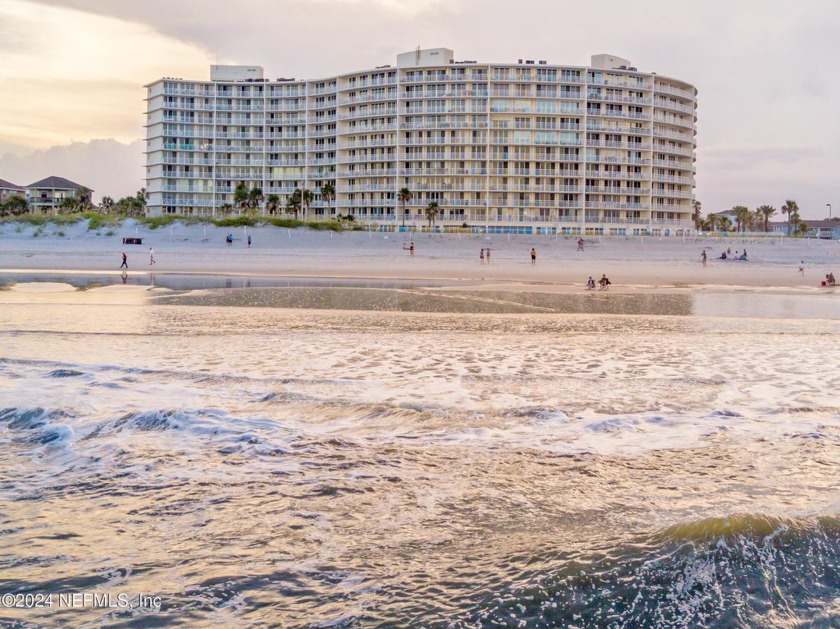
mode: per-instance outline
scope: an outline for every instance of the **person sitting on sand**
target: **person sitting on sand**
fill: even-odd
[[[726,260],[727,258],[727,254],[724,250],[719,258],[719,259]]]
[[[600,286],[600,290],[608,290],[608,288],[611,283],[609,279],[607,278],[605,274],[602,274],[602,277],[599,281]]]
[[[743,261],[747,261],[747,258],[745,253],[742,253],[738,260]]]
[[[589,290],[594,290],[596,285],[594,279],[590,275],[586,285],[588,291]]]
[[[828,286],[834,286],[836,285],[836,281],[832,271],[830,273],[826,275],[826,281]]]

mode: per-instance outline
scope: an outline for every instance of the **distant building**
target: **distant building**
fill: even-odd
[[[809,228],[804,237],[834,240],[840,240],[840,221],[834,220],[811,220],[805,219],[800,221]],[[792,226],[785,222],[769,222],[770,231],[775,234],[782,235],[789,235],[789,228]]]
[[[26,198],[26,191],[25,187],[16,185],[2,179],[0,179],[0,204],[4,203],[12,197],[17,196],[22,198]]]
[[[300,210],[309,218],[332,218],[339,214],[387,225],[423,228],[429,204],[436,203],[438,227],[459,227],[465,223],[482,230],[557,234],[677,234],[695,228],[691,219],[695,171],[697,89],[685,81],[638,70],[628,60],[608,55],[594,55],[589,66],[555,65],[539,59],[495,64],[456,60],[451,49],[437,48],[399,54],[394,64],[319,79],[265,78],[260,66],[213,66],[208,80],[163,78],[147,85],[146,187],[149,213],[215,215],[223,205],[232,204],[238,183],[263,191],[262,213],[269,194],[278,194],[281,209],[297,190],[311,190],[315,199]],[[320,190],[325,183],[334,186],[335,198],[321,199]],[[408,188],[412,198],[399,200],[402,188]]]
[[[38,211],[49,212],[57,209],[64,199],[75,197],[79,189],[87,187],[58,176],[51,176],[26,186],[26,198],[32,212]]]

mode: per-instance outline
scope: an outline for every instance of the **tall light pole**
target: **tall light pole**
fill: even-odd
[[[829,209],[829,220],[831,220],[831,213],[832,207],[830,203],[828,203],[826,204]]]

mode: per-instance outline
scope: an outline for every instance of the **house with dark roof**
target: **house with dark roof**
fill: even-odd
[[[22,198],[26,198],[26,191],[25,187],[17,185],[2,179],[0,179],[0,205],[5,203],[12,197],[17,196]]]
[[[76,196],[79,189],[87,187],[62,177],[51,176],[26,186],[26,196],[32,212],[39,210],[45,212],[57,209],[61,202],[68,198],[72,198]]]

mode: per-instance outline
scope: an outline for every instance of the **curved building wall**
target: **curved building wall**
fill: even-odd
[[[351,214],[362,220],[419,226],[427,223],[425,209],[433,201],[439,205],[437,224],[497,227],[527,226],[571,233],[638,233],[690,229],[695,169],[696,89],[684,82],[630,69],[560,66],[541,63],[489,64],[450,62],[440,65],[387,66],[320,80],[236,80],[191,81],[165,78],[147,86],[147,186],[150,213],[214,215],[233,200],[233,190],[239,182],[279,196],[281,208],[295,189],[311,189],[315,198],[303,212],[312,218]],[[322,201],[319,187],[328,182],[335,186],[335,200]],[[413,196],[406,204],[397,199],[401,188],[408,188]]]

